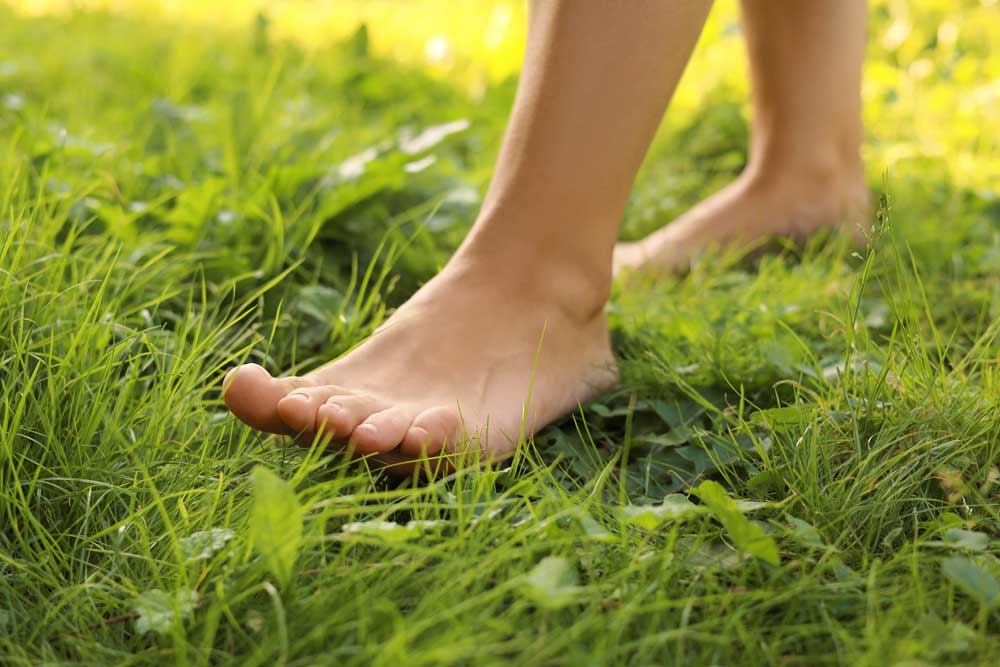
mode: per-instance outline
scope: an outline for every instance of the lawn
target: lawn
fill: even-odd
[[[247,15],[229,22],[94,9],[31,17],[0,6],[0,665],[899,665],[995,665],[1000,646],[1000,10],[995,0],[874,2],[865,88],[866,161],[879,221],[868,249],[829,236],[750,257],[711,254],[683,277],[617,284],[609,308],[623,384],[523,444],[512,462],[429,481],[397,480],[339,453],[261,436],[230,417],[220,400],[221,377],[235,364],[253,360],[274,369],[305,370],[352,347],[441,266],[475,217],[514,91],[509,45],[494,55],[456,49],[446,63],[403,25],[348,26],[336,43],[297,38],[280,17]],[[631,239],[665,223],[740,172],[746,146],[746,90],[733,2],[719,5],[631,196],[621,235]],[[459,13],[438,2],[449,32],[469,38],[487,12]],[[385,45],[416,43],[403,57]],[[508,17],[516,38],[521,10]]]

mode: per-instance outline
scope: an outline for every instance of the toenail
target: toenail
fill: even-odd
[[[272,377],[263,366],[253,363],[247,363],[234,369],[234,371],[246,371],[252,374],[263,375],[269,378]]]
[[[298,393],[287,394],[286,398],[292,398],[302,400],[308,400],[308,396],[304,394]]]

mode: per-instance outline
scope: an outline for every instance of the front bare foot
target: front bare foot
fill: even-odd
[[[859,164],[848,170],[783,168],[762,176],[745,173],[731,184],[700,203],[676,220],[637,242],[623,242],[616,245],[614,253],[614,273],[637,269],[645,271],[669,273],[683,271],[703,252],[715,246],[745,246],[774,235],[802,240],[823,227],[840,227],[862,242],[869,212],[869,197],[862,170]]]
[[[429,455],[479,448],[486,459],[509,457],[521,436],[528,436],[614,384],[617,377],[603,307],[605,295],[580,300],[557,275],[519,268],[507,261],[490,266],[457,259],[399,308],[373,336],[341,358],[303,376],[274,378],[261,367],[250,363],[231,371],[224,384],[224,400],[235,415],[252,427],[268,432],[326,436],[362,455],[372,454],[384,462],[397,463]]]

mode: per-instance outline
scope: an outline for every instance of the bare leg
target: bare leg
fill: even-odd
[[[226,403],[239,418],[263,432],[325,433],[365,454],[377,454],[392,462],[465,446],[464,429],[491,458],[511,454],[523,422],[528,435],[615,383],[616,375],[603,308],[610,289],[612,253],[623,208],[636,171],[694,45],[710,5],[709,0],[631,0],[627,3],[538,0],[531,7],[525,66],[495,173],[476,225],[448,265],[408,301],[372,337],[350,353],[302,377],[272,378],[261,366],[247,365],[232,371],[223,386]]]
[[[712,244],[745,243],[772,234],[803,237],[823,226],[846,225],[855,233],[867,214],[867,193],[859,152],[862,136],[860,85],[866,38],[866,0],[743,0],[742,5],[750,64],[753,110],[749,162],[743,174],[734,182],[670,224],[637,243],[622,243],[615,250],[615,269],[638,268],[671,271],[685,269],[698,254]]]

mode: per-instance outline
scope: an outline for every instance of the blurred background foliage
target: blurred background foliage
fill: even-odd
[[[864,91],[870,139],[867,158],[874,172],[945,167],[958,184],[983,189],[986,196],[995,196],[1000,169],[1000,133],[989,130],[1000,126],[1000,4],[995,0],[872,0],[871,5],[871,46]],[[372,52],[406,63],[423,65],[431,74],[463,84],[474,96],[483,96],[487,85],[517,73],[521,62],[527,3],[508,0],[341,0],[330,2],[311,0],[7,0],[17,10],[31,15],[93,9],[125,13],[151,20],[169,20],[241,30],[252,24],[265,24],[275,38],[289,38],[309,49],[322,48],[353,33],[359,24],[366,23]],[[716,5],[688,71],[675,98],[667,123],[702,105],[705,95],[724,86],[744,94],[747,86],[738,26],[738,2],[719,0]]]

